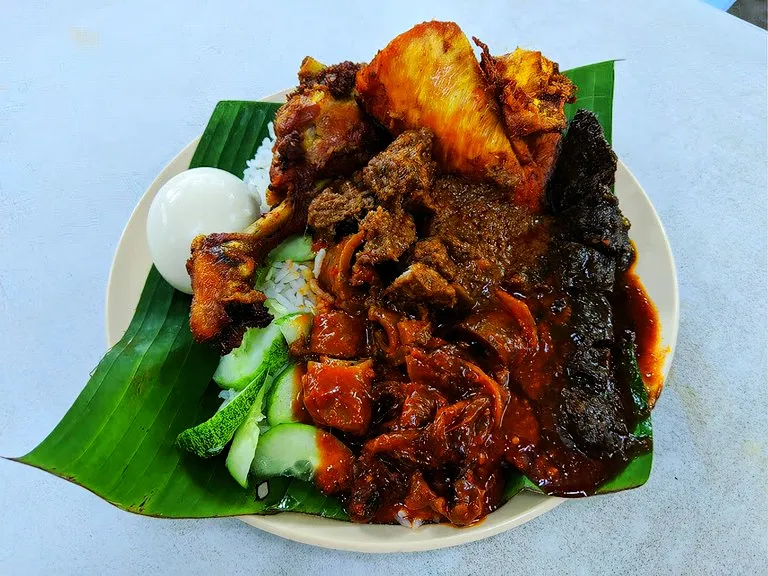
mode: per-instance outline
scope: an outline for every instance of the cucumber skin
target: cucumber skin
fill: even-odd
[[[311,425],[296,423],[285,423],[272,428],[263,435],[257,447],[251,468],[251,472],[256,479],[262,480],[278,476],[288,476],[307,481],[313,481],[315,472],[320,463],[320,451],[317,444],[318,429]],[[302,458],[290,458],[292,450],[299,453]],[[286,444],[290,444],[290,450],[283,449]]]
[[[264,352],[262,356],[261,362],[253,373],[231,380],[220,375],[221,360],[213,379],[220,387],[238,390],[244,389],[259,371],[263,369],[269,374],[273,374],[288,362],[289,356],[288,346],[280,330],[271,323],[266,329],[274,328],[278,335]],[[233,358],[229,362],[236,362],[237,360]]]
[[[208,458],[218,455],[226,446],[247,416],[259,392],[263,385],[267,374],[266,370],[260,370],[247,387],[225,407],[214,414],[210,419],[184,431],[178,435],[176,442],[179,447],[203,458]]]
[[[280,329],[286,341],[289,346],[299,339],[303,339],[305,341],[309,338],[311,330],[313,318],[313,314],[306,312],[297,312],[291,314],[285,315],[276,320],[275,323]]]
[[[266,400],[266,413],[267,421],[270,426],[276,426],[280,424],[299,422],[293,413],[293,402],[296,391],[296,372],[300,369],[298,364],[293,363],[288,366],[277,376]],[[290,396],[290,402],[289,406],[285,407],[285,400],[286,396]],[[286,390],[290,386],[290,391]]]
[[[248,488],[248,476],[260,435],[260,423],[265,419],[264,412],[264,398],[270,387],[270,381],[265,381],[260,388],[256,396],[255,400],[241,425],[236,429],[226,460],[225,465],[235,480],[244,488]],[[247,458],[247,462],[242,461]]]

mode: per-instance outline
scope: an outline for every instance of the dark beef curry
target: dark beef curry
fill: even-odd
[[[405,132],[350,179],[333,183],[309,205],[309,222],[317,240],[327,247],[318,283],[328,297],[320,303],[307,350],[299,351],[307,362],[303,385],[303,408],[316,425],[332,430],[356,455],[350,486],[341,494],[354,521],[415,523],[449,521],[459,526],[475,523],[501,504],[505,469],[516,468],[547,493],[565,496],[591,495],[649,445],[631,434],[638,418],[616,362],[622,345],[636,336],[636,349],[647,380],[659,378],[658,325],[654,310],[631,268],[635,251],[627,236],[628,225],[611,190],[617,162],[593,114],[581,110],[571,123],[547,191],[547,207],[543,212],[512,204],[503,189],[451,175],[437,175],[432,157],[432,134],[427,130]]]

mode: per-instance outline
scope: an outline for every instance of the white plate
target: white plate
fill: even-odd
[[[363,552],[421,551],[446,547],[482,539],[522,524],[562,503],[562,499],[525,492],[515,497],[476,526],[461,529],[443,525],[431,525],[412,530],[398,526],[361,525],[293,513],[283,513],[272,516],[242,516],[242,520],[251,525],[294,541],[330,548]],[[615,189],[622,210],[632,223],[630,234],[638,249],[637,273],[658,310],[662,329],[662,346],[669,348],[664,367],[665,378],[673,357],[677,336],[679,311],[678,288],[673,256],[663,227],[648,197],[624,164],[619,161]],[[151,265],[145,232],[147,213],[152,200],[161,186],[172,177],[187,169],[200,138],[193,141],[165,167],[141,198],[125,227],[114,257],[107,288],[106,309],[107,342],[110,347],[117,343],[130,323]],[[268,97],[266,101],[283,102],[288,90]]]

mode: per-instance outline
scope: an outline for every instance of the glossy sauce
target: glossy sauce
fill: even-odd
[[[352,452],[330,433],[318,429],[316,438],[317,446],[320,456],[320,462],[315,477],[315,484],[324,494],[334,494],[347,489],[351,485],[354,457]]]
[[[636,352],[639,368],[649,394],[649,401],[652,408],[662,389],[664,377],[663,372],[664,362],[670,349],[661,347],[661,324],[658,317],[658,310],[648,295],[640,279],[634,271],[635,264],[632,268],[620,278],[616,288],[619,296],[623,303],[623,307],[615,307],[619,317],[617,320],[624,326],[634,331],[636,336]]]

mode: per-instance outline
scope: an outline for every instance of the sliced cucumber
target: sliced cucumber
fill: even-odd
[[[295,262],[303,262],[311,260],[315,257],[316,253],[312,249],[312,237],[307,235],[305,236],[294,236],[284,241],[275,248],[268,254],[267,259],[269,263],[291,260]]]
[[[287,476],[313,482],[324,494],[332,494],[348,488],[352,479],[354,457],[351,451],[339,440],[331,434],[309,425],[297,423],[284,423],[269,429],[261,438],[258,444],[250,471],[257,481],[278,476]]]
[[[183,431],[177,438],[177,445],[182,448],[201,457],[207,458],[219,454],[230,440],[246,418],[257,397],[260,390],[263,386],[266,376],[266,371],[260,371],[244,389],[208,420],[192,428]]]
[[[288,345],[300,339],[306,340],[309,336],[312,327],[313,315],[310,313],[293,313],[278,318],[275,322],[282,333]]]
[[[226,466],[235,480],[244,488],[248,488],[248,475],[259,439],[261,423],[266,419],[263,413],[264,405],[264,399],[272,381],[270,380],[262,385],[247,416],[235,433],[226,460]]]
[[[265,306],[275,319],[279,319],[289,314],[288,309],[274,299],[268,298],[265,302]]]
[[[288,361],[288,348],[280,328],[273,322],[265,328],[251,328],[246,331],[240,346],[221,358],[218,366],[213,376],[213,380],[221,387],[242,390],[254,377],[259,372],[274,374]]]
[[[266,401],[267,420],[270,426],[274,426],[285,423],[297,422],[299,420],[295,417],[293,406],[301,390],[302,383],[301,381],[302,371],[298,364],[292,364],[287,367],[277,376]]]
[[[250,471],[258,480],[279,476],[289,476],[308,481],[312,480],[320,463],[320,452],[317,441],[318,429],[311,425],[295,423],[285,423],[271,428],[262,437],[257,447]]]

